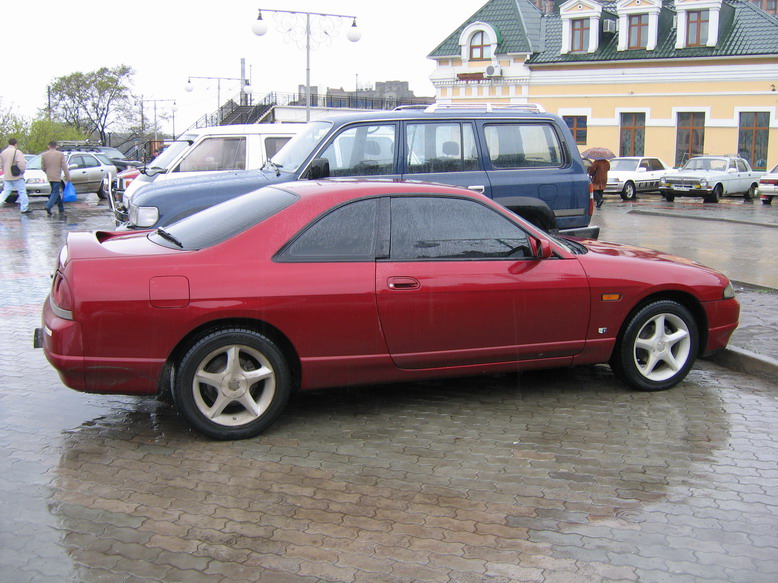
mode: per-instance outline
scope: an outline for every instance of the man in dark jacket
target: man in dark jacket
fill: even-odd
[[[52,214],[51,210],[56,203],[60,214],[64,213],[64,206],[61,194],[62,182],[63,174],[65,181],[70,181],[70,173],[63,153],[57,150],[57,141],[49,141],[48,148],[41,156],[41,168],[45,172],[51,187],[51,193],[48,201],[46,205],[46,211],[48,215]]]

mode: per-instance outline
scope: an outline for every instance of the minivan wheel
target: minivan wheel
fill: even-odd
[[[666,390],[676,385],[687,375],[695,360],[698,348],[698,331],[696,322],[687,308],[672,300],[658,300],[643,307],[634,314],[624,327],[614,351],[610,364],[617,376],[635,389],[646,391]]]
[[[257,435],[270,426],[283,411],[291,395],[292,378],[286,359],[274,342],[265,336],[252,330],[236,328],[225,328],[213,332],[197,341],[180,360],[173,388],[175,401],[182,414],[195,429],[210,437],[221,440],[250,438]]]

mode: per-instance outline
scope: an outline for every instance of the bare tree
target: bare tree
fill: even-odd
[[[127,115],[131,110],[133,95],[129,85],[135,70],[125,65],[120,65],[110,69],[105,67],[86,73],[78,72],[58,78],[51,84],[51,103],[53,118],[68,124],[81,133],[88,135],[95,133],[99,134],[101,142],[105,143],[108,131],[111,125],[119,122],[121,116]]]

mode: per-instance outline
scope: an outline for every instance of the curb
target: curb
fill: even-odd
[[[767,356],[757,354],[748,350],[734,346],[729,346],[708,358],[708,360],[735,371],[765,377],[772,379],[778,379],[778,360]]]

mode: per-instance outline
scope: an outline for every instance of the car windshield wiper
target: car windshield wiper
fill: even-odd
[[[157,228],[156,233],[165,239],[173,243],[179,247],[183,249],[183,244],[173,235],[164,229],[160,227],[161,228]]]
[[[280,176],[280,169],[284,167],[282,166],[284,165],[275,163],[271,160],[268,160],[266,164],[266,168],[268,166],[270,167],[276,172],[276,176]]]

